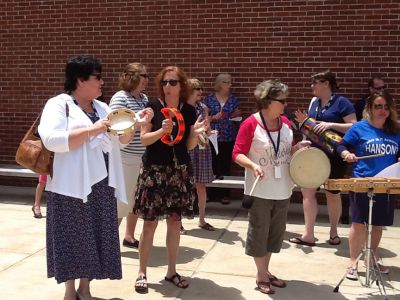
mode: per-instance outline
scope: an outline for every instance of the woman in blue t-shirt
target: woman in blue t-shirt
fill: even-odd
[[[336,94],[338,87],[336,80],[336,76],[330,71],[326,71],[312,76],[312,92],[315,97],[312,100],[307,114],[299,111],[295,113],[297,121],[301,122],[308,117],[314,118],[318,123],[314,130],[315,134],[321,134],[328,129],[342,135],[356,122],[356,117],[353,105],[348,98]],[[305,221],[305,230],[302,236],[291,238],[289,241],[293,243],[310,246],[314,246],[316,239],[314,235],[314,228],[318,209],[316,195],[317,189],[307,188],[302,188],[304,217]],[[341,214],[341,200],[340,191],[325,191],[326,196],[330,226],[330,235],[327,241],[330,245],[339,245],[341,241],[338,235],[337,227]],[[331,168],[329,178],[334,179],[343,178],[346,170],[346,163],[335,153],[332,154],[325,151],[330,161]],[[313,142],[312,147],[321,147]]]
[[[353,166],[353,177],[373,177],[382,170],[397,162],[399,154],[400,137],[396,109],[393,99],[389,93],[385,91],[368,99],[363,115],[364,119],[356,124],[347,132],[337,150],[337,151],[346,162],[356,162]],[[356,260],[362,248],[366,241],[367,229],[365,225],[368,221],[368,214],[369,210],[367,193],[358,193],[350,192],[350,203],[352,219],[352,225],[349,233],[350,263],[346,277],[352,280],[358,280]],[[375,193],[372,214],[372,231],[371,248],[375,255],[382,236],[382,226],[392,226],[394,216],[395,200],[394,196],[384,193]],[[358,160],[358,157],[374,154],[383,154],[383,156],[361,160]],[[379,268],[382,273],[389,273],[389,269],[382,264],[378,264]],[[352,149],[352,153],[347,149]]]

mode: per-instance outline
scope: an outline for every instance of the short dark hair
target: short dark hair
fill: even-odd
[[[336,77],[334,73],[329,70],[326,70],[326,71],[319,73],[316,74],[312,76],[312,80],[318,80],[322,82],[328,81],[332,92],[335,93],[339,88],[339,86],[336,80]]]
[[[77,55],[69,58],[66,64],[65,71],[65,77],[64,90],[68,93],[72,93],[77,87],[77,80],[80,79],[84,80],[88,80],[91,74],[95,72],[100,73],[102,72],[101,62],[97,59],[93,57],[86,55]]]
[[[368,81],[368,87],[374,87],[374,81],[377,80],[381,80],[383,81],[382,77],[378,75],[375,75],[371,77]]]

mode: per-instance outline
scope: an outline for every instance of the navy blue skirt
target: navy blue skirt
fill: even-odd
[[[372,225],[379,226],[389,226],[393,225],[395,204],[395,195],[382,194],[376,193],[378,194],[374,194],[374,199],[372,211]],[[350,192],[349,194],[351,213],[351,218],[353,223],[359,223],[363,224],[368,222],[369,208],[369,199],[367,193],[358,193]]]
[[[84,203],[81,199],[74,198],[51,192],[46,192],[47,202],[47,231],[46,236],[48,277],[54,277],[59,284],[68,280],[83,278],[94,279],[122,279],[121,259],[119,241],[116,199],[114,195],[114,188],[108,186],[108,178],[92,186],[92,192],[88,197],[88,202]]]

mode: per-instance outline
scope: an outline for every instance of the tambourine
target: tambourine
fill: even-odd
[[[112,134],[117,135],[126,135],[131,134],[134,130],[134,126],[137,120],[137,118],[135,112],[129,109],[122,108],[114,110],[108,114],[107,118],[110,122],[109,132]]]
[[[207,133],[205,132],[203,132],[199,134],[198,138],[199,142],[199,146],[203,148],[209,143],[209,139]]]
[[[175,108],[167,108],[165,107],[161,109],[161,113],[163,114],[166,119],[168,119],[172,120],[173,116],[177,119],[178,125],[178,132],[175,138],[170,134],[172,133],[166,133],[162,136],[161,141],[166,144],[169,145],[173,145],[178,143],[182,140],[185,130],[185,125],[183,117],[179,110]]]

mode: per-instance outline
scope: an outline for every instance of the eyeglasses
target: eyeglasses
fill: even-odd
[[[230,81],[222,81],[223,83],[228,84],[232,84],[232,82]]]
[[[102,78],[102,77],[101,73],[96,73],[89,75],[92,76],[96,77],[96,79],[100,81]]]
[[[376,90],[377,90],[381,91],[385,89],[386,87],[386,85],[382,85],[384,86],[376,87],[372,87]]]
[[[170,86],[176,86],[179,82],[179,80],[161,80],[160,83],[162,86],[166,86],[169,82]]]
[[[284,105],[285,103],[286,105],[286,99],[278,99],[270,98],[270,100],[279,102]]]
[[[148,79],[149,77],[149,75],[147,74],[139,74],[139,76],[144,77],[142,78]]]
[[[194,88],[194,90],[201,91],[204,89],[200,87],[197,88]]]
[[[385,110],[389,110],[389,106],[386,104],[374,104],[373,107],[375,110],[380,110],[384,109]]]
[[[325,80],[313,80],[312,83],[312,85],[316,85],[316,84],[325,82]]]

